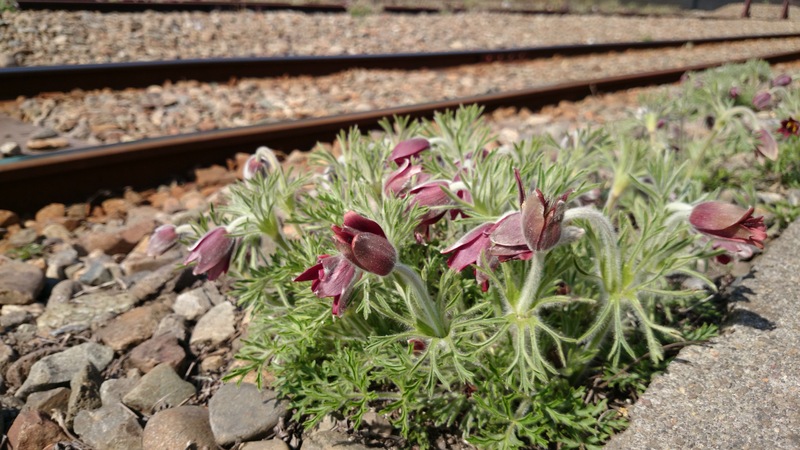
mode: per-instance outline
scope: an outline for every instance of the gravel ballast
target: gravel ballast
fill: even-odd
[[[22,11],[4,13],[0,21],[0,65],[50,65],[224,57],[304,55],[363,54],[523,47],[529,46],[715,37],[755,34],[800,32],[800,21],[702,19],[690,17],[652,18],[588,15],[575,16],[507,14],[474,12],[436,15],[371,14],[362,17],[346,14],[304,14],[296,12],[238,12],[122,13]]]
[[[142,89],[78,91],[67,93],[52,93],[29,99],[23,98],[0,104],[0,112],[20,121],[50,128],[71,138],[96,144],[123,142],[145,138],[371,110],[550,85],[558,83],[672,68],[800,49],[800,38],[792,38],[690,46],[661,50],[643,50],[566,58],[557,58],[508,63],[491,63],[436,70],[405,71],[355,69],[323,77],[308,76],[233,80],[228,83],[177,82]]]

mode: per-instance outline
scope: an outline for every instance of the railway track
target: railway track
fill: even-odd
[[[176,81],[190,79],[204,82],[227,81],[232,77],[265,77],[309,75],[320,76],[355,68],[417,70],[424,68],[440,68],[497,61],[519,61],[553,57],[558,55],[567,57],[599,53],[622,52],[635,50],[673,48],[691,44],[698,45],[765,39],[784,39],[800,37],[800,33],[774,33],[766,34],[711,38],[561,45],[490,50],[372,55],[310,56],[198,59],[99,64],[52,66],[37,66],[0,69],[0,100],[35,95],[45,92],[98,89],[105,88],[117,89],[141,87],[162,83],[167,80]]]
[[[721,63],[686,66],[674,69],[566,83],[544,87],[465,98],[360,113],[205,132],[63,151],[44,156],[27,156],[15,160],[0,162],[0,208],[23,212],[32,211],[49,202],[81,201],[102,189],[119,189],[123,187],[146,188],[162,183],[195,167],[220,162],[238,152],[252,152],[257,146],[264,145],[283,150],[308,149],[317,143],[333,140],[340,130],[356,126],[362,129],[375,128],[381,119],[394,116],[429,117],[436,111],[455,108],[464,104],[481,104],[488,110],[506,106],[515,106],[533,109],[565,100],[577,100],[599,92],[610,92],[641,86],[675,82],[687,71],[708,69]],[[761,56],[771,63],[800,59],[800,51]]]

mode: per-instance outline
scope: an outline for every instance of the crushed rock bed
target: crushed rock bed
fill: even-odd
[[[590,43],[731,36],[735,35],[800,32],[800,23],[792,13],[792,20],[781,21],[761,13],[759,7],[754,7],[754,18],[747,20],[700,19],[691,17],[657,18],[581,15],[527,15],[473,12],[454,14],[393,15],[377,14],[358,17],[347,14],[305,14],[294,12],[259,12],[103,13],[92,12],[36,11],[5,12],[0,19],[0,66],[20,66],[99,63],[187,58],[384,53],[500,48],[579,43]]]
[[[800,38],[683,47],[674,49],[634,51],[568,58],[557,58],[508,63],[490,63],[446,69],[413,71],[356,69],[321,77],[308,76],[234,80],[226,84],[189,81],[157,85],[144,89],[77,91],[69,93],[50,93],[41,96],[0,103],[0,112],[20,121],[49,128],[70,138],[94,144],[123,142],[145,138],[355,112],[536,87],[570,81],[669,68],[800,49]]]

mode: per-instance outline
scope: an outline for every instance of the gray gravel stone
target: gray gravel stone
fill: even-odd
[[[6,305],[11,304],[28,304],[34,302],[44,286],[44,274],[41,269],[27,263],[15,261],[4,256],[0,256],[0,304]]]
[[[102,407],[100,395],[100,387],[103,381],[100,373],[91,363],[87,363],[72,379],[70,383],[70,394],[68,402],[66,421],[67,426],[71,427],[73,421],[79,412],[86,410],[93,410]]]
[[[155,337],[164,334],[170,334],[176,337],[178,341],[183,342],[187,341],[188,332],[185,319],[180,314],[170,314],[162,318],[153,334]]]
[[[35,392],[29,395],[23,408],[22,411],[37,410],[49,414],[53,410],[57,410],[66,413],[70,394],[70,389],[62,387],[40,392]]]
[[[243,444],[240,448],[240,450],[289,450],[289,446],[283,441],[279,439],[270,439],[272,440],[263,441],[247,442]]]
[[[59,279],[63,280],[66,276],[64,270],[67,267],[77,262],[78,258],[78,252],[74,248],[70,247],[62,250],[48,257],[47,262],[46,276],[49,278]],[[59,224],[52,224],[47,227],[56,226]]]
[[[171,450],[191,448],[199,449],[206,448],[213,449],[217,447],[210,427],[207,408],[199,406],[182,406],[175,408],[167,409],[157,413],[150,418],[145,428],[143,436],[143,448],[150,450]]]
[[[102,371],[111,361],[113,357],[113,350],[102,345],[90,342],[79,345],[58,353],[44,357],[33,365],[27,378],[24,383],[15,394],[18,398],[26,398],[30,393],[67,385],[77,372],[83,369],[87,363],[91,363],[98,371]]]
[[[117,315],[132,308],[138,301],[136,297],[128,292],[115,293],[101,292],[95,292],[78,297],[66,302],[48,303],[46,310],[37,320],[37,325],[41,331],[49,331],[68,326],[81,326],[89,327],[100,324]]]
[[[271,434],[281,418],[285,416],[287,412],[285,402],[279,402],[274,392],[270,390],[259,391],[256,385],[249,383],[242,383],[238,385],[231,383],[222,385],[209,402],[209,413],[211,426],[218,445],[227,446],[239,441],[253,440],[265,437]],[[247,415],[241,412],[248,411]]]
[[[231,338],[235,332],[235,307],[228,302],[224,302],[210,309],[197,323],[191,335],[190,341],[190,345],[195,346],[206,344],[206,345],[215,346]]]
[[[695,448],[700,449],[766,449],[787,450],[800,448],[800,320],[797,312],[797,301],[800,297],[800,260],[796,256],[800,240],[800,222],[794,222],[777,240],[772,242],[761,259],[755,263],[755,277],[746,279],[741,287],[724,334],[706,346],[684,348],[670,365],[666,374],[657,377],[631,411],[632,422],[628,430],[612,439],[606,448],[614,450]]]
[[[100,395],[103,406],[108,406],[122,402],[122,398],[139,383],[141,377],[135,369],[133,374],[129,374],[126,378],[110,379],[103,382],[100,389]]]
[[[161,364],[143,376],[137,385],[123,397],[123,403],[132,408],[147,414],[159,409],[177,406],[195,394],[195,387],[190,383],[182,380],[168,364]]]
[[[359,443],[351,442],[347,434],[336,431],[322,431],[312,433],[303,441],[302,450],[330,450],[334,449],[339,450],[368,450],[368,447]]]
[[[183,293],[178,295],[172,308],[178,314],[191,321],[195,321],[209,310],[212,306],[211,301],[205,292],[205,288],[201,287]]]
[[[81,411],[74,420],[74,431],[84,441],[97,450],[143,450],[142,442],[143,430],[134,415],[120,404],[111,404],[92,411]]]

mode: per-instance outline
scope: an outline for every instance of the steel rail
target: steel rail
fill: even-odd
[[[144,87],[169,80],[176,81],[190,79],[204,82],[227,81],[233,77],[267,77],[307,75],[318,76],[355,68],[378,69],[417,70],[423,68],[439,68],[498,61],[517,61],[552,57],[556,55],[569,56],[636,50],[677,47],[689,44],[699,45],[762,39],[800,38],[800,33],[774,33],[766,34],[709,38],[591,44],[574,44],[507,49],[446,52],[357,55],[198,59],[100,64],[53,66],[37,66],[0,69],[0,99],[13,99],[19,96],[33,96],[45,92],[67,92],[77,88],[85,90],[108,88],[116,89]]]
[[[726,63],[744,62],[745,58],[720,62],[694,65],[679,68],[561,84],[366,112],[220,130],[64,151],[48,156],[39,155],[19,158],[14,161],[0,163],[0,208],[23,212],[31,212],[50,202],[82,201],[103,189],[120,189],[124,187],[148,188],[189,173],[193,167],[219,163],[238,152],[251,152],[262,144],[278,149],[309,149],[318,142],[330,142],[342,130],[356,126],[363,130],[375,128],[380,120],[395,116],[430,117],[437,111],[451,110],[467,104],[478,104],[490,110],[506,106],[526,107],[534,109],[563,100],[578,100],[597,93],[618,91],[633,87],[677,82],[686,71],[703,70]],[[774,63],[800,59],[800,50],[760,56],[766,61]]]
[[[164,12],[169,11],[251,10],[262,11],[288,10],[309,13],[346,13],[350,8],[346,2],[331,2],[309,3],[286,2],[263,0],[234,0],[230,1],[218,0],[173,0],[159,1],[135,0],[15,0],[20,9],[33,10],[88,10],[104,12],[136,12],[151,10]],[[502,2],[494,2],[497,4],[474,8],[453,4],[448,4],[441,7],[426,6],[376,5],[382,12],[402,14],[453,13],[476,11],[494,13],[508,13],[530,15],[547,15],[584,14],[579,11],[575,11],[566,6],[555,8],[531,8],[503,6]],[[631,10],[606,12],[606,15],[613,15],[631,17],[686,17],[678,13],[670,14],[647,14]],[[595,15],[604,13],[590,12]]]

